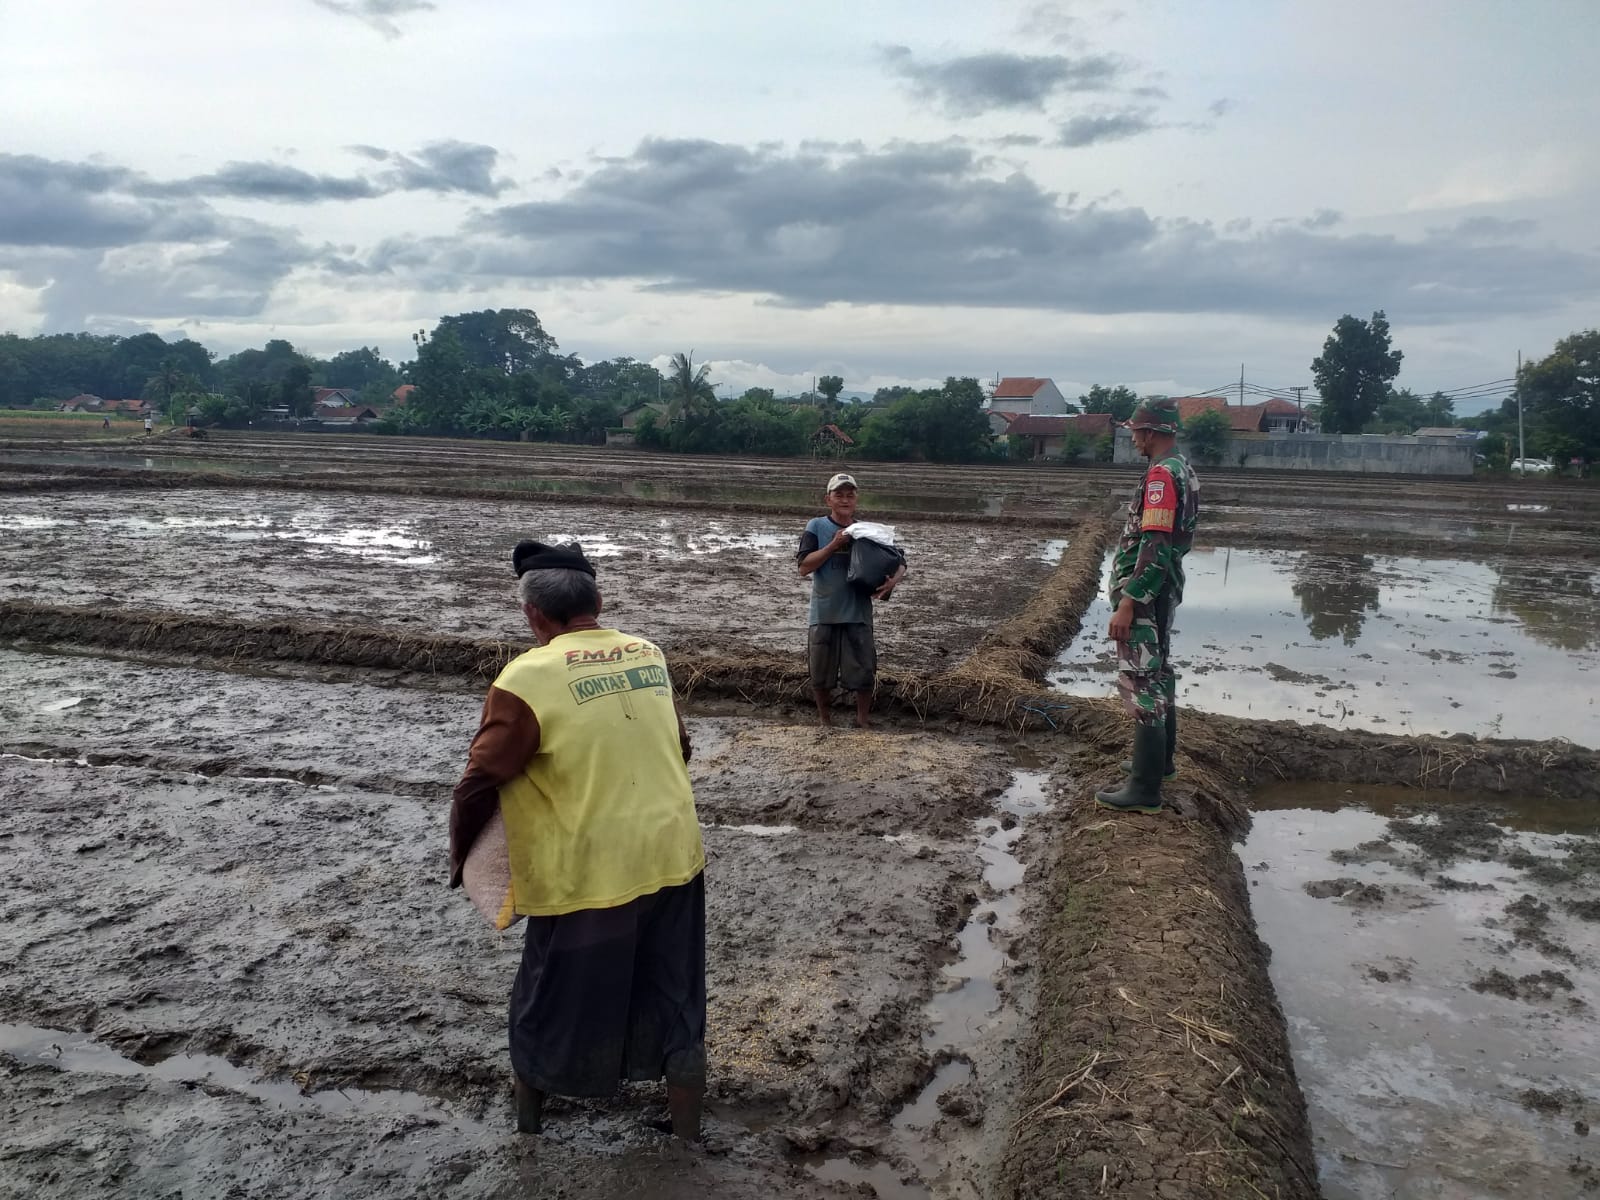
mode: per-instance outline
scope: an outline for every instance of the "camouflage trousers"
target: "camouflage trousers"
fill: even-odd
[[[1168,709],[1175,704],[1176,675],[1171,666],[1171,631],[1174,606],[1165,595],[1158,595],[1154,602],[1134,605],[1134,619],[1128,640],[1116,642],[1119,690],[1125,710],[1139,725],[1164,726]]]

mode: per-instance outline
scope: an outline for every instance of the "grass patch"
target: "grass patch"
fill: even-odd
[[[104,415],[91,413],[70,413],[24,410],[0,409],[0,436],[34,434],[67,437],[80,437],[125,438],[144,435],[142,419],[113,417],[109,429],[103,428]]]

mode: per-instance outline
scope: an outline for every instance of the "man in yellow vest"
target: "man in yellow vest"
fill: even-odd
[[[539,1132],[544,1095],[605,1096],[621,1081],[665,1078],[672,1132],[690,1141],[698,1138],[705,1072],[704,855],[688,772],[689,738],[673,699],[663,652],[645,639],[600,626],[601,598],[592,566],[576,543],[555,547],[528,540],[512,552],[519,599],[537,645],[508,664],[490,688],[465,772],[454,793],[450,822],[451,886],[460,886],[467,853],[498,805],[506,831],[515,912],[527,917],[527,933],[510,1005],[510,1046],[520,1131]]]

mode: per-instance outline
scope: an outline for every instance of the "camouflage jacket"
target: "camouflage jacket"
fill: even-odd
[[[1192,544],[1199,511],[1199,482],[1187,460],[1175,450],[1149,466],[1127,510],[1124,527],[1114,554],[1110,593],[1111,604],[1115,608],[1125,596],[1140,604],[1151,603],[1165,591],[1174,605],[1181,601],[1185,579],[1182,563]]]

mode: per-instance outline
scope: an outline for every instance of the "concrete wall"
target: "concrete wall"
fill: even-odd
[[[1272,434],[1235,434],[1229,439],[1220,465],[1232,468],[1330,471],[1367,474],[1411,474],[1472,476],[1475,443],[1460,439],[1386,435]],[[1117,429],[1114,463],[1131,463],[1140,461],[1134,452],[1128,430]]]

